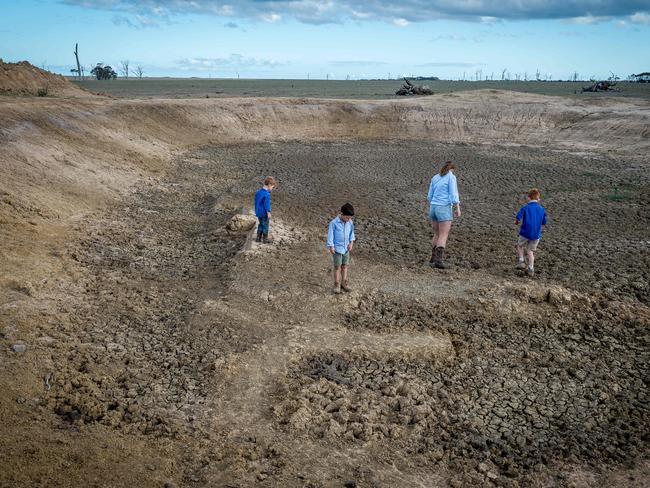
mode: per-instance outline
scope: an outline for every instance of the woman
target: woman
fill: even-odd
[[[457,217],[461,216],[459,197],[456,178],[453,172],[455,165],[450,161],[446,161],[442,167],[439,173],[432,178],[428,193],[428,201],[430,204],[429,216],[431,220],[433,232],[432,245],[432,253],[430,261],[436,268],[445,269],[444,258],[444,253],[447,240],[450,231],[453,218],[452,209],[454,209]]]

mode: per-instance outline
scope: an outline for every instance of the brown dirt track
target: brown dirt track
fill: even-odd
[[[649,103],[632,100],[578,102],[548,97],[484,91],[397,102],[255,99],[206,100],[0,99],[0,215],[2,238],[0,290],[1,486],[391,486],[641,486],[648,477],[648,353],[650,348],[648,191]],[[449,246],[451,270],[437,273],[423,264],[429,247],[424,198],[434,161],[456,160],[464,214],[454,225]],[[328,262],[322,242],[325,223],[345,199],[356,204],[358,245],[352,269],[355,292],[338,299],[328,294]],[[530,281],[513,272],[512,245],[516,231],[511,221],[525,188],[539,185],[552,220],[540,246],[537,277]],[[243,251],[245,236],[227,233],[224,226],[237,207],[248,203],[261,175],[277,174],[281,183],[274,196],[276,245]],[[25,353],[11,351],[18,342],[28,346]]]

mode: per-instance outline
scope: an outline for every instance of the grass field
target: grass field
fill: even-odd
[[[380,99],[399,98],[393,94],[403,83],[398,80],[366,80],[360,81],[326,80],[309,80],[199,79],[146,78],[140,79],[102,81],[93,80],[74,82],[85,89],[121,98],[147,98],[151,97],[176,98],[211,97],[233,97],[246,96],[334,98],[353,99]],[[590,82],[542,82],[498,81],[471,82],[466,81],[424,81],[437,93],[445,93],[459,91],[482,89],[499,89],[558,96],[603,97],[621,96],[650,99],[650,84],[629,83],[625,82],[619,83],[620,92],[596,93],[581,93],[581,88]]]

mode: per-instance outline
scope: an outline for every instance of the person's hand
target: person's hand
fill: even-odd
[[[461,217],[461,211],[460,206],[456,206],[455,210],[456,214],[456,217]]]
[[[519,220],[515,220],[515,225],[519,225]]]
[[[352,251],[353,247],[353,243],[351,242],[348,246],[348,251]]]
[[[272,215],[271,212],[267,212],[267,217],[270,221]]]
[[[330,247],[329,250],[329,251],[332,255],[335,254],[335,249],[334,247]]]

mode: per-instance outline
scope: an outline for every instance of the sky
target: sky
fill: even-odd
[[[129,60],[131,72],[139,65],[147,76],[234,78],[353,79],[411,76],[437,76],[444,79],[511,78],[569,79],[576,71],[581,79],[606,78],[613,73],[624,79],[631,74],[650,70],[650,0],[323,0],[253,0],[231,1],[201,0],[0,0],[0,57],[6,62],[26,61],[64,75],[75,67],[74,46],[78,42],[80,59],[87,71],[100,61],[118,69],[120,61]]]

